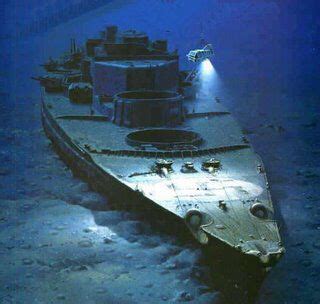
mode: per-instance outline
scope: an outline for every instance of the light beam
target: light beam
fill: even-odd
[[[203,60],[200,64],[200,74],[201,74],[205,76],[209,76],[213,74],[214,70],[213,66],[210,60],[208,59]]]

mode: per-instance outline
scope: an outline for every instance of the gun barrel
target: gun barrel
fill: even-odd
[[[31,77],[31,79],[41,82],[42,81],[46,83],[55,83],[56,81],[55,79],[40,77]]]
[[[36,81],[41,81],[41,78],[39,77],[35,77],[33,76],[30,78]]]

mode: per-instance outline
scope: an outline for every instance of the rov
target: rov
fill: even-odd
[[[211,44],[207,44],[203,49],[200,49],[192,50],[186,55],[189,61],[196,62],[194,63],[199,63],[213,56],[214,52]]]
[[[186,81],[195,81],[199,76],[200,74],[200,81],[203,82],[204,80],[208,80],[213,77],[212,76],[214,71],[214,69],[210,60],[210,59],[214,54],[213,49],[211,44],[207,44],[203,49],[198,49],[192,50],[186,55],[189,61],[195,63],[195,67],[193,69],[188,75],[185,80]]]

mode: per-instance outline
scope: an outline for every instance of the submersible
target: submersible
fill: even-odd
[[[42,109],[42,119],[45,132],[68,165],[83,176],[96,189],[105,193],[114,201],[123,201],[138,206],[147,206],[154,209],[158,216],[166,218],[168,226],[178,223],[182,224],[201,245],[231,250],[266,267],[273,265],[284,252],[277,224],[274,218],[274,211],[263,163],[229,112],[222,105],[219,98],[197,94],[197,82],[190,80],[189,72],[179,70],[178,53],[168,51],[166,40],[151,41],[146,34],[132,30],[120,32],[116,26],[108,26],[98,38],[88,39],[83,48],[78,48],[73,40],[70,52],[57,59],[44,64],[47,74],[37,78],[41,83]],[[197,61],[213,52],[210,45],[203,49],[190,52],[188,58]]]

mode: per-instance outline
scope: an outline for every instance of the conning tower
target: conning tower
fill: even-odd
[[[93,109],[109,117],[116,124],[128,127],[152,127],[176,125],[181,123],[183,119],[182,106],[182,97],[177,93],[179,82],[179,74],[178,57],[175,51],[171,53],[167,50],[167,40],[161,40],[151,41],[145,33],[132,30],[120,32],[116,26],[108,26],[105,31],[101,32],[99,39],[89,39],[86,44],[87,59],[83,63],[82,70],[83,78],[92,81],[93,91]]]

